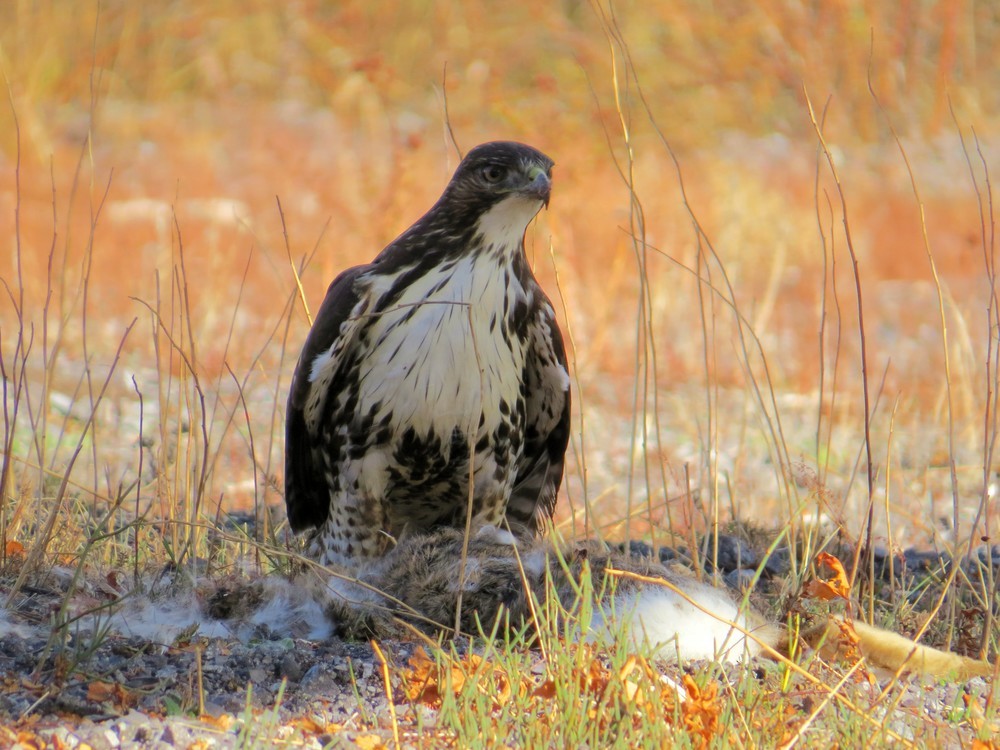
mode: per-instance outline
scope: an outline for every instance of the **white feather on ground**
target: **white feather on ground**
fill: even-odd
[[[758,625],[726,593],[691,579],[681,584],[694,603],[672,589],[653,585],[618,595],[596,610],[590,626],[590,638],[609,647],[616,639],[627,638],[629,650],[670,661],[705,660],[736,662],[759,654],[761,646],[743,632],[749,631],[768,643],[773,643],[775,627]],[[366,588],[334,578],[325,586],[313,576],[291,580],[275,576],[263,579],[258,605],[237,619],[217,620],[207,616],[196,592],[154,599],[146,597],[128,601],[107,621],[112,631],[161,643],[172,643],[183,633],[211,638],[235,638],[245,642],[260,635],[264,628],[273,636],[321,640],[331,637],[335,629],[327,611],[327,604],[336,597],[364,604],[378,603],[378,598]]]

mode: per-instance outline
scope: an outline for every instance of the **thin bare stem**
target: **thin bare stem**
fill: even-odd
[[[874,519],[874,507],[872,502],[875,489],[875,480],[871,441],[871,399],[868,381],[869,368],[864,320],[863,296],[859,263],[851,233],[846,197],[837,167],[818,120],[807,89],[802,87],[813,128],[837,188],[841,211],[846,245],[851,258],[855,284],[861,357],[861,371],[864,407],[864,442],[867,465],[868,514],[865,531],[865,546],[870,552]],[[851,572],[851,581],[856,577],[856,569]]]

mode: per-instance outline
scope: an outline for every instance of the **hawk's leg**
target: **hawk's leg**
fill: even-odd
[[[323,565],[350,568],[356,567],[359,562],[382,557],[394,542],[386,530],[387,524],[384,503],[381,498],[332,490],[329,517],[314,533],[308,548],[308,555]]]

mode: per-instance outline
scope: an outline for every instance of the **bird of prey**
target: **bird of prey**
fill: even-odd
[[[343,271],[331,284],[302,350],[293,379],[286,412],[285,502],[292,531],[313,529],[308,552],[323,564],[356,567],[383,556],[400,536],[445,527],[464,528],[470,512],[473,531],[506,523],[517,536],[534,536],[544,518],[551,515],[562,476],[570,422],[569,380],[564,346],[551,303],[530,271],[523,246],[525,228],[550,198],[552,159],[531,147],[513,142],[491,142],[469,151],[434,207],[367,264]]]

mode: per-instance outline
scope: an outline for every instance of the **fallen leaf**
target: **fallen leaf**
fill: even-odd
[[[109,683],[101,681],[94,681],[88,684],[87,695],[88,700],[100,703],[110,703],[120,707],[129,707],[135,704],[136,700],[136,696],[130,691],[122,685],[117,683]]]
[[[338,723],[328,723],[322,724],[311,717],[295,717],[289,723],[290,726],[308,734],[316,735],[325,734],[335,734],[343,730],[343,725]]]
[[[235,717],[229,714],[223,713],[217,716],[213,716],[208,714],[201,714],[198,719],[203,723],[225,732],[229,730],[235,723]]]
[[[25,750],[44,750],[48,744],[37,735],[31,732],[20,731],[17,735],[16,746]]]
[[[646,702],[640,686],[635,682],[631,680],[624,680],[624,688],[626,700],[640,707]]]
[[[370,735],[357,735],[354,739],[355,743],[360,750],[380,750],[387,747],[380,736],[372,734]]]
[[[980,734],[988,734],[994,737],[1000,736],[1000,724],[997,720],[988,718],[976,698],[966,693],[962,697],[967,710],[969,723]],[[998,745],[991,739],[988,744],[972,745],[979,750],[998,750]]]
[[[826,601],[837,599],[850,600],[850,585],[845,571],[839,559],[829,553],[821,552],[815,557],[816,566],[824,566],[833,571],[833,575],[830,579],[814,578],[807,582],[804,588],[805,596]]]
[[[495,684],[495,689],[492,695],[495,705],[501,707],[508,704],[513,694],[511,682],[506,673],[498,669],[494,669],[493,673],[493,677]]]
[[[553,680],[549,679],[544,681],[536,687],[534,689],[531,694],[533,697],[545,700],[552,700],[556,695],[556,686]]]
[[[820,638],[819,653],[826,659],[830,661],[838,660],[848,664],[853,665],[862,659],[863,655],[860,648],[860,638],[851,619],[836,617],[830,617]],[[856,679],[866,679],[870,682],[872,676],[866,672],[859,672]]]
[[[646,702],[645,696],[641,686],[638,682],[629,678],[636,670],[640,668],[640,661],[635,655],[631,655],[627,658],[626,662],[619,671],[619,678],[623,684],[626,700],[634,704],[638,707],[643,706]]]
[[[116,597],[120,597],[126,588],[124,581],[126,576],[120,571],[114,570],[109,570],[105,577],[105,582],[106,586],[101,587],[104,592]]]
[[[860,638],[850,620],[844,619],[838,621],[839,632],[838,641],[842,651],[853,661],[860,659],[861,655],[859,647],[860,642]]]
[[[88,684],[87,696],[88,700],[98,702],[105,702],[111,700],[114,694],[115,686],[113,683],[108,683],[99,681],[95,681]]]
[[[401,670],[404,693],[409,700],[418,701],[429,704],[435,704],[440,702],[435,662],[429,658],[423,647],[418,647],[412,655],[406,667]]]
[[[687,698],[680,706],[686,732],[698,741],[698,746],[706,749],[719,734],[719,719],[722,708],[719,696],[719,684],[711,680],[703,690],[689,674],[683,674],[682,681]]]
[[[407,667],[402,670],[404,692],[408,699],[417,701],[433,706],[440,705],[442,695],[441,691],[447,689],[450,680],[450,689],[455,694],[461,693],[470,679],[476,679],[482,668],[483,658],[475,654],[468,654],[458,661],[445,657],[446,663],[439,666],[434,660],[430,659],[423,648],[418,648],[411,657]],[[500,685],[500,690],[495,693],[499,701],[508,699],[511,693],[509,683],[498,668],[493,675]]]

